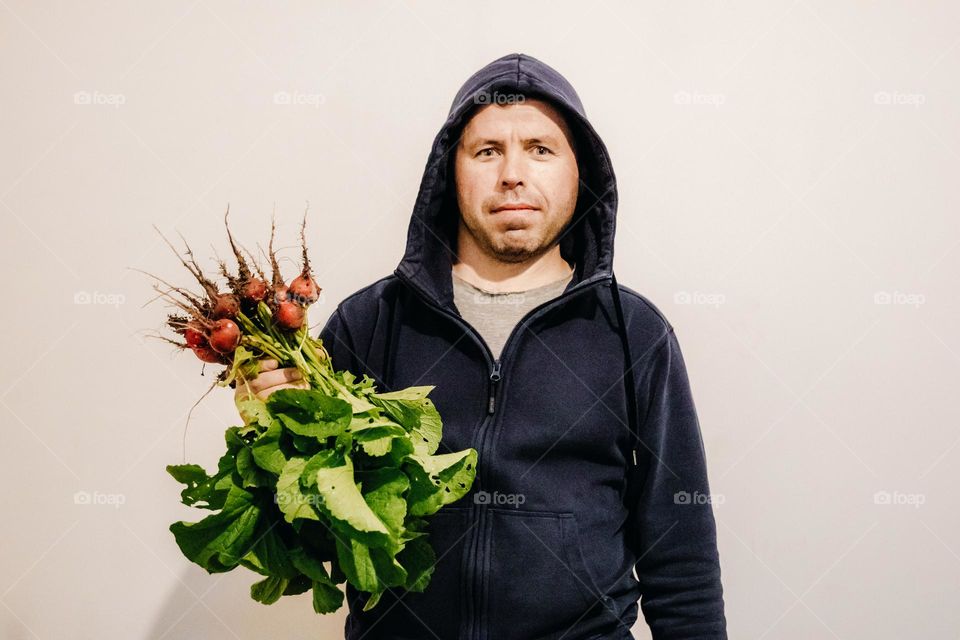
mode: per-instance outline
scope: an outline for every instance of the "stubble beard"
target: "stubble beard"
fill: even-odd
[[[533,247],[528,240],[519,243],[511,241],[507,236],[508,232],[502,234],[491,231],[481,226],[477,227],[461,217],[464,227],[484,253],[493,257],[499,261],[509,263],[522,263],[535,259],[551,250],[559,240],[567,224],[552,226],[546,230],[544,236]]]

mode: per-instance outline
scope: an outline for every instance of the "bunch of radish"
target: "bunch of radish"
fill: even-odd
[[[204,363],[231,365],[239,346],[247,345],[247,352],[259,356],[278,357],[287,338],[306,329],[307,309],[319,299],[321,289],[313,278],[305,238],[306,214],[301,227],[302,267],[299,274],[287,283],[283,279],[274,248],[276,224],[272,223],[267,257],[271,271],[269,279],[251,254],[235,242],[228,223],[229,206],[224,221],[230,246],[238,266],[233,273],[221,259],[217,261],[226,286],[222,287],[203,272],[187,242],[182,256],[164,236],[160,234],[201,287],[202,295],[172,285],[156,277],[155,290],[182,312],[168,316],[167,324],[183,341],[165,339],[184,350],[189,349]]]
[[[374,608],[388,588],[424,592],[438,558],[427,537],[430,518],[441,508],[464,497],[471,489],[479,459],[475,449],[438,453],[442,436],[442,418],[428,395],[434,386],[418,386],[379,393],[371,376],[335,369],[321,338],[309,335],[308,308],[319,301],[320,289],[312,275],[305,239],[306,215],[301,229],[302,261],[298,275],[288,282],[282,278],[274,246],[276,224],[272,222],[269,249],[264,255],[271,271],[269,279],[253,256],[235,242],[228,223],[229,207],[223,220],[236,268],[217,258],[221,278],[216,281],[204,274],[188,244],[182,254],[164,239],[200,286],[199,293],[153,277],[158,295],[177,309],[165,322],[179,338],[160,337],[205,362],[226,365],[206,393],[218,386],[237,386],[234,398],[243,423],[225,430],[226,449],[211,475],[201,465],[187,463],[185,426],[183,464],[167,465],[167,472],[183,485],[181,503],[208,512],[199,522],[178,521],[168,527],[185,557],[212,574],[243,566],[261,576],[250,588],[251,598],[264,604],[311,591],[314,611],[321,614],[334,612],[344,604],[344,583],[365,594],[364,611]],[[279,388],[263,400],[252,393],[249,382],[259,376],[261,359],[275,359],[280,367],[296,367],[308,388]]]

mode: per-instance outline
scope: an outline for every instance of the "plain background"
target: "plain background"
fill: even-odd
[[[960,634],[960,519],[958,515],[960,312],[955,290],[960,260],[958,208],[960,13],[952,3],[881,2],[463,3],[424,2],[255,4],[214,1],[40,3],[0,0],[0,230],[5,297],[3,328],[0,590],[0,636],[7,638],[342,638],[343,615],[314,616],[307,595],[266,607],[249,600],[250,571],[211,576],[182,557],[167,526],[201,514],[183,506],[164,465],[183,461],[185,414],[210,383],[193,357],[154,339],[168,310],[151,299],[150,281],[131,266],[189,285],[190,279],[151,227],[185,234],[211,271],[213,248],[226,256],[221,217],[230,202],[235,233],[247,244],[266,243],[274,204],[288,277],[293,275],[299,219],[310,201],[309,243],[324,296],[309,319],[319,327],[342,298],[396,268],[429,147],[456,90],[469,75],[499,55],[524,51],[554,66],[574,84],[613,157],[620,197],[615,267],[621,282],[649,297],[675,325],[687,362],[704,437],[714,501],[731,638],[947,638]],[[226,427],[236,422],[231,393],[218,389],[197,407],[186,438],[187,460],[214,467]],[[635,637],[649,637],[641,617]]]

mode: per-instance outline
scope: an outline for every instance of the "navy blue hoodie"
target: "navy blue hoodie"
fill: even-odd
[[[406,639],[502,640],[544,638],[575,640],[626,639],[640,609],[655,638],[726,638],[721,576],[703,442],[684,362],[672,325],[647,298],[616,281],[612,270],[617,203],[616,181],[607,149],[593,128],[573,87],[554,69],[526,54],[511,54],[495,60],[471,76],[457,94],[430,152],[409,226],[405,251],[396,271],[345,298],[320,333],[336,367],[370,375],[384,392],[415,385],[436,385],[430,396],[445,422],[439,453],[473,447],[479,452],[478,473],[469,495],[435,514],[429,536],[438,558],[430,585],[422,594],[388,590],[374,609],[362,612],[365,596],[348,586],[347,640]],[[458,213],[451,164],[464,124],[478,108],[522,95],[549,101],[563,112],[576,138],[581,186],[575,213],[560,242],[562,256],[577,267],[563,294],[531,310],[518,322],[497,360],[480,334],[462,318],[453,302],[452,274]]]

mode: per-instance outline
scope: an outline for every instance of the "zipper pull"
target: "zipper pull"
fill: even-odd
[[[488,414],[493,414],[495,410],[495,404],[496,386],[501,378],[501,364],[499,359],[497,359],[494,364],[494,368],[490,375],[490,382],[491,382],[488,406]]]

